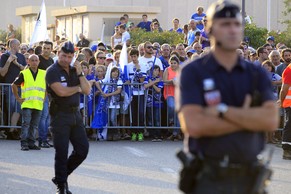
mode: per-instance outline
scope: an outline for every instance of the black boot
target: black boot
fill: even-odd
[[[57,186],[57,193],[55,194],[73,194],[71,193],[73,192],[69,191],[68,184],[67,182],[61,183],[56,182],[55,178],[52,178],[52,182]]]

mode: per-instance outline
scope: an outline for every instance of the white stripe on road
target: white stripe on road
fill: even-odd
[[[170,168],[164,167],[162,167],[161,170],[166,173],[169,174],[174,178],[178,178],[178,172]]]
[[[139,157],[146,158],[144,157],[149,157],[149,155],[145,153],[145,152],[139,149],[127,146],[125,146],[125,150],[126,148],[130,153]]]

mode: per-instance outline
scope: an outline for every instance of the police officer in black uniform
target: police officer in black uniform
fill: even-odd
[[[64,43],[58,52],[58,61],[49,67],[46,74],[47,90],[50,97],[50,105],[49,109],[51,117],[50,127],[53,134],[53,140],[55,151],[55,177],[51,180],[57,185],[57,194],[66,194],[71,193],[68,189],[67,178],[85,159],[88,153],[89,146],[82,118],[79,109],[79,98],[81,92],[87,95],[89,94],[91,88],[89,83],[84,76],[80,63],[77,61],[71,66],[74,55],[74,45],[69,41]],[[68,158],[68,154],[69,140],[73,146],[73,151]]]
[[[183,191],[187,193],[212,194],[224,193],[231,194],[263,193],[264,181],[270,174],[270,169],[260,164],[257,155],[264,149],[264,132],[276,130],[278,123],[278,111],[273,96],[270,82],[263,68],[255,66],[251,63],[242,59],[236,54],[236,50],[239,46],[243,36],[242,17],[238,6],[228,1],[220,1],[211,5],[207,13],[208,21],[207,29],[211,42],[212,48],[210,53],[183,66],[178,79],[178,86],[176,92],[176,101],[178,114],[182,129],[185,135],[185,145],[184,152],[190,153],[197,158],[185,157],[192,159],[189,164],[186,160],[185,164],[191,167],[189,171],[182,171],[180,185],[187,187]],[[183,182],[183,178],[187,177],[187,172],[193,173],[188,177],[195,177],[187,183]]]

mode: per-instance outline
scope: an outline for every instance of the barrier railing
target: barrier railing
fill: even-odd
[[[102,111],[107,110],[105,113],[108,122],[103,126],[107,128],[142,129],[146,128],[151,129],[157,128],[164,129],[179,129],[179,126],[177,116],[173,108],[168,110],[166,100],[164,100],[162,90],[160,94],[161,99],[159,99],[151,93],[150,89],[144,89],[144,95],[135,95],[135,97],[131,96],[133,92],[133,87],[140,92],[142,91],[143,84],[124,84],[122,87],[122,91],[121,95],[117,95],[121,100],[117,103],[115,108],[117,115],[114,123],[109,121],[113,121],[107,111],[113,108],[107,108],[112,98],[107,98],[107,100],[103,101],[105,107],[100,108],[101,101],[100,92],[99,95],[96,87],[92,87],[92,92],[89,96],[84,96],[84,101],[80,101],[80,108],[86,128],[91,128],[91,125],[99,111],[98,108]],[[0,128],[21,128],[21,123],[19,120],[18,125],[11,126],[11,120],[13,112],[16,112],[17,108],[12,109],[11,105],[19,103],[15,99],[11,91],[11,84],[0,83],[0,109]],[[108,83],[107,86],[109,87],[117,84]],[[133,102],[132,97],[135,101],[135,105]],[[154,99],[150,102],[149,98]],[[174,105],[174,101],[170,102]],[[117,108],[119,104],[121,108]]]

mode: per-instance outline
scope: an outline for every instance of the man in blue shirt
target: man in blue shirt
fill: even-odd
[[[144,29],[148,32],[151,31],[151,23],[152,22],[148,21],[148,16],[145,14],[143,14],[142,17],[142,22],[141,22],[136,26],[139,28]]]
[[[200,30],[202,30],[204,27],[202,20],[204,19],[202,18],[206,16],[206,14],[202,12],[204,11],[203,7],[198,7],[197,9],[197,13],[194,13],[191,17],[191,19],[194,19],[197,24],[197,28]]]
[[[265,71],[260,67],[254,65],[242,59],[237,55],[236,50],[239,46],[242,39],[242,17],[238,6],[228,1],[220,1],[211,5],[207,13],[209,21],[207,29],[213,47],[210,53],[183,66],[178,81],[175,99],[182,130],[185,136],[185,149],[198,157],[202,166],[192,165],[199,170],[195,173],[188,172],[190,176],[194,178],[193,182],[187,184],[187,193],[233,193],[234,190],[238,194],[252,193],[254,184],[259,178],[259,169],[265,168],[258,162],[257,155],[263,150],[265,142],[264,132],[277,130],[278,118],[278,109],[273,96],[271,83]]]

